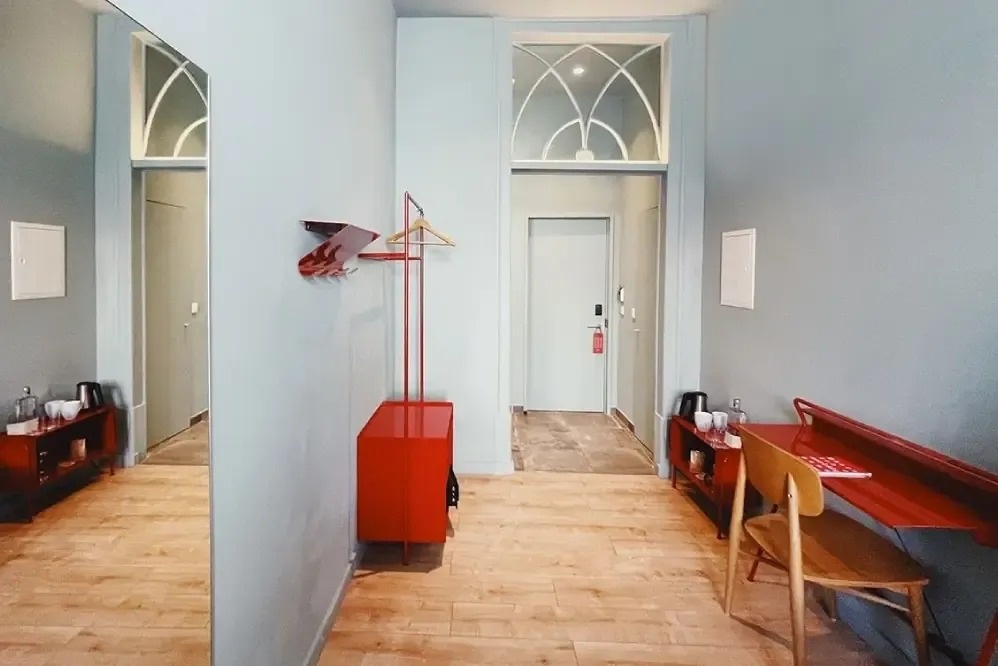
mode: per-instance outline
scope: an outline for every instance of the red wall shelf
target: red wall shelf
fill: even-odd
[[[371,252],[369,253],[360,253],[357,258],[362,259],[380,261],[402,261],[406,259],[406,256],[404,252]],[[417,256],[410,256],[409,261],[418,261],[422,259]]]
[[[359,254],[361,250],[379,237],[378,233],[343,222],[315,220],[301,220],[306,230],[326,236],[325,240],[309,253],[302,257],[298,263],[299,273],[304,277],[337,277],[346,275],[345,262]]]

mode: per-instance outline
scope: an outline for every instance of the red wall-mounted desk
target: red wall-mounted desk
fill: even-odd
[[[447,537],[448,503],[447,499],[448,477],[453,455],[453,402],[384,401],[358,435],[357,474],[358,502],[358,540],[372,542],[402,542],[407,556],[409,543],[444,543]]]
[[[799,398],[794,402],[801,416],[801,425],[747,424],[738,428],[752,433],[796,455],[836,456],[873,474],[869,479],[823,479],[823,486],[889,528],[950,529],[970,532],[976,541],[984,546],[998,547],[998,476]]]

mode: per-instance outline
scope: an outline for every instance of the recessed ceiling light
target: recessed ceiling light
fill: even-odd
[[[581,65],[575,65],[572,70],[572,74],[577,77],[585,74],[586,70],[584,66],[580,64]]]

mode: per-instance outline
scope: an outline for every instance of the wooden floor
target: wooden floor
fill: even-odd
[[[600,413],[547,412],[514,413],[513,422],[513,453],[515,468],[520,471],[583,472],[610,474],[654,474],[654,467],[650,453],[631,431],[610,416]]]
[[[209,421],[202,421],[157,445],[149,451],[145,464],[171,465],[186,465],[205,466],[209,465]]]
[[[0,525],[0,664],[22,666],[80,666],[114,664],[162,666],[207,664],[209,660],[209,540],[207,467],[141,466],[104,477],[39,514],[31,524]]]
[[[724,617],[720,603],[727,542],[717,541],[714,528],[684,493],[653,476],[634,476],[527,472],[505,477],[463,478],[460,510],[451,512],[454,534],[444,548],[425,548],[408,568],[398,566],[399,549],[378,548],[361,566],[351,584],[319,664],[326,666],[437,664],[547,664],[556,665],[649,664],[749,666],[790,664],[790,621],[785,577],[771,570],[761,572],[760,582],[739,584],[733,618]],[[847,628],[827,622],[816,607],[807,613],[811,663],[841,666],[876,663]]]

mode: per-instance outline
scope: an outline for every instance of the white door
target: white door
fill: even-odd
[[[146,174],[145,249],[147,436],[148,446],[154,445],[189,427],[192,417],[206,411],[208,396],[207,295],[207,239],[206,178],[203,172],[160,171]]]
[[[150,447],[189,427],[191,412],[191,370],[188,351],[188,319],[190,315],[189,279],[191,266],[188,249],[184,247],[185,208],[146,200],[145,219],[146,224],[145,239],[146,298],[147,438]]]
[[[605,412],[607,340],[604,336],[603,353],[594,354],[593,337],[597,329],[607,334],[604,325],[608,270],[609,221],[605,219],[559,219],[538,218],[529,220],[528,243],[527,381],[526,408],[530,410]]]

